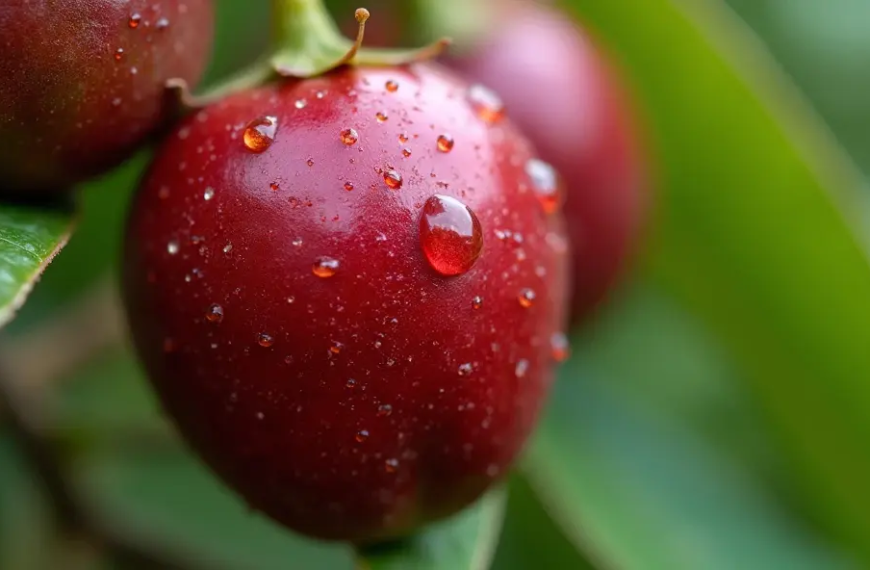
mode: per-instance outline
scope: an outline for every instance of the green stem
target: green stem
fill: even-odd
[[[276,50],[283,50],[294,49],[301,52],[325,44],[341,44],[347,47],[348,42],[341,34],[331,17],[322,0],[272,0],[273,42]]]

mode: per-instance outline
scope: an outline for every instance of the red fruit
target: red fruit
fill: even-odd
[[[42,1],[4,0],[0,13],[0,78],[0,147],[0,194],[27,194],[63,191],[67,186],[108,169],[125,159],[165,117],[169,100],[164,95],[164,82],[175,77],[196,83],[207,61],[213,33],[211,0],[92,0],[84,2],[73,0]]]
[[[126,242],[124,283],[135,344],[164,404],[190,443],[250,504],[297,531],[320,538],[365,541],[400,535],[427,521],[451,514],[474,500],[507,470],[532,428],[550,382],[554,360],[564,358],[565,261],[561,214],[544,212],[524,168],[534,154],[510,122],[470,101],[468,87],[436,66],[418,65],[405,69],[346,68],[323,77],[274,85],[235,95],[189,118],[164,144],[134,202]]]
[[[645,209],[647,193],[645,171],[629,105],[623,86],[600,50],[568,17],[551,8],[528,2],[504,2],[500,12],[503,18],[487,39],[456,63],[468,76],[492,88],[502,99],[508,115],[530,139],[545,160],[562,175],[566,191],[564,211],[572,249],[573,285],[572,305],[574,318],[587,316],[601,303],[618,279],[637,240]]]

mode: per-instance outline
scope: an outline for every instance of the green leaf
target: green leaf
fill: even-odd
[[[533,441],[523,467],[528,478],[548,510],[570,538],[602,567],[649,570],[683,568],[766,570],[770,568],[829,569],[853,567],[847,557],[811,531],[811,526],[778,501],[775,493],[741,453],[734,453],[734,444],[712,436],[732,426],[752,440],[770,437],[762,431],[750,432],[739,414],[752,408],[741,400],[739,391],[727,389],[728,365],[715,355],[703,328],[652,292],[643,290],[628,302],[633,312],[646,314],[643,319],[629,318],[622,310],[594,331],[561,372],[546,416]],[[666,400],[681,389],[688,392],[676,406]],[[648,350],[638,350],[638,338],[665,337],[647,343]],[[666,393],[658,398],[647,397],[658,382]],[[757,442],[748,442],[753,452]]]
[[[78,458],[75,464],[75,480],[88,506],[96,516],[99,525],[146,550],[159,553],[163,559],[188,567],[208,569],[281,570],[288,568],[311,570],[326,568],[338,570],[352,568],[352,559],[348,547],[314,542],[294,535],[249,509],[193,457],[177,444],[120,450],[116,445],[103,450],[95,450]]]
[[[11,439],[7,434],[0,432],[0,568],[19,570],[41,570],[49,567],[49,555],[47,548],[53,539],[53,520],[47,505],[40,491],[34,475],[24,463]]]
[[[16,311],[22,306],[34,285],[46,267],[67,242],[72,228],[72,215],[64,210],[41,207],[29,207],[9,204],[0,206],[0,328],[12,319]]]
[[[403,540],[366,549],[360,552],[360,567],[366,570],[401,570],[409,568],[416,570],[485,570],[489,567],[498,539],[504,513],[506,490],[500,487],[490,491],[481,499],[463,511],[445,520],[424,527],[415,535]]]
[[[858,229],[867,206],[858,192],[864,181],[745,26],[724,5],[708,0],[612,0],[588,3],[575,0],[568,3],[596,29],[625,64],[647,112],[660,175],[655,218],[650,237],[647,267],[679,301],[702,318],[733,352],[786,456],[793,496],[798,496],[828,530],[860,550],[865,563],[870,563],[870,492],[865,491],[870,475],[870,382],[870,265]]]

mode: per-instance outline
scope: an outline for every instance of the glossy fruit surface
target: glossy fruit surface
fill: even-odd
[[[556,362],[564,357],[567,249],[561,214],[544,210],[525,165],[534,158],[529,144],[497,109],[485,109],[469,87],[434,65],[396,69],[347,68],[320,78],[268,86],[233,96],[190,117],[171,135],[158,155],[133,204],[126,243],[124,286],[135,344],[164,405],[192,446],[252,505],[299,532],[322,538],[364,541],[400,535],[425,522],[451,514],[476,498],[508,469],[534,425]]]
[[[549,163],[561,174],[565,188],[564,211],[572,249],[573,288],[572,293],[573,314],[576,318],[587,316],[599,305],[621,276],[638,239],[649,196],[648,182],[631,107],[623,85],[601,50],[563,13],[535,2],[499,2],[499,24],[491,26],[492,33],[453,63],[472,80],[482,82],[500,96],[510,117],[538,149],[542,159]]]
[[[0,194],[28,195],[61,192],[72,184],[110,168],[128,156],[166,118],[169,101],[164,95],[164,83],[171,78],[182,78],[193,84],[198,80],[208,60],[213,31],[212,0],[67,0],[47,1],[5,0],[0,7],[0,147]]]

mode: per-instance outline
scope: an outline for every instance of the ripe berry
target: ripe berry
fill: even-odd
[[[575,317],[586,316],[596,308],[615,284],[638,237],[647,199],[646,174],[626,94],[614,70],[594,43],[562,13],[537,3],[512,1],[499,4],[502,20],[491,36],[454,64],[473,80],[482,82],[498,94],[511,117],[537,148],[542,158],[562,175],[565,192],[564,211],[572,249],[573,313]],[[545,178],[551,175],[538,167],[538,173]]]
[[[407,68],[345,68],[315,79],[286,82],[236,94],[186,120],[162,147],[135,200],[128,228],[124,274],[125,296],[136,347],[165,406],[193,447],[253,506],[295,530],[319,538],[367,541],[400,535],[425,522],[451,514],[475,499],[508,469],[534,424],[562,346],[566,293],[566,261],[560,212],[546,213],[525,168],[534,157],[530,146],[506,118],[481,108],[466,85],[436,66],[417,64]],[[448,149],[437,142],[445,136],[454,142]]]
[[[207,61],[213,33],[211,0],[96,0],[84,2],[72,0],[45,1],[7,0],[0,11],[0,78],[0,177],[0,194],[28,194],[58,192],[83,179],[109,169],[130,155],[166,116],[169,101],[164,92],[164,83],[171,78],[182,78],[192,84],[198,80]]]

